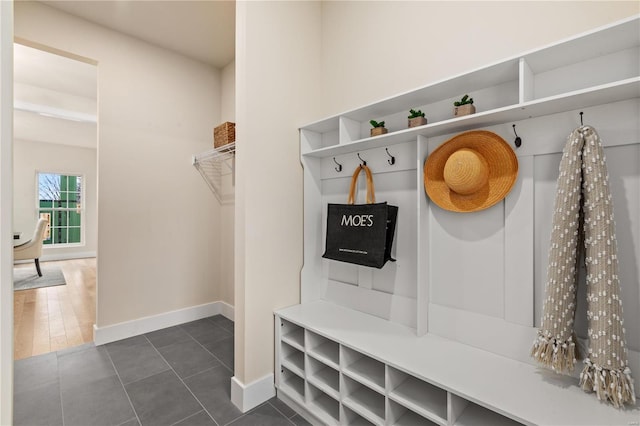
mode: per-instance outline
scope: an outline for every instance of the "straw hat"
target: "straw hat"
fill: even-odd
[[[499,202],[509,193],[515,182],[518,171],[518,162],[514,152],[505,140],[493,132],[478,130],[459,134],[447,141],[430,154],[425,162],[424,171],[424,183],[426,192],[433,202],[444,209],[457,212],[471,212],[485,209]]]

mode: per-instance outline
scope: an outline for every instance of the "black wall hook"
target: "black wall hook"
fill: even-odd
[[[522,139],[517,135],[516,130],[515,131],[516,126],[517,125],[513,124],[513,130],[516,137],[514,143],[517,148],[519,148],[520,147],[522,143]]]
[[[342,165],[336,161],[335,157],[333,157],[333,160],[337,166],[335,168],[336,172],[341,172],[342,170]]]
[[[367,165],[366,161],[361,158],[359,153],[357,153],[357,155],[361,162],[363,166],[366,166]]]
[[[395,157],[390,154],[388,150],[388,148],[385,148],[387,154],[390,158],[388,160],[388,164],[390,165],[394,165],[395,163]]]
[[[581,126],[585,125],[583,123],[583,114],[584,114],[582,111],[579,113],[580,117]]]

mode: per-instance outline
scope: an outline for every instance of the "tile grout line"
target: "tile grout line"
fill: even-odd
[[[294,409],[294,415],[290,417],[289,417],[275,406],[276,405],[271,404],[271,402],[267,401],[266,402],[285,418],[291,423],[295,425],[296,424],[292,422],[291,419],[292,418],[297,414]]]
[[[124,392],[127,398],[134,413],[135,417],[138,422],[139,425],[143,425],[134,406],[124,384],[116,367],[107,348],[105,346],[104,350],[109,359],[110,362],[114,370]]]
[[[178,325],[186,334],[208,353],[215,358],[219,363],[225,367],[233,374],[235,370],[231,366],[227,366],[223,361],[210,351],[186,330],[181,327],[181,325]],[[223,331],[231,333],[231,335],[219,340],[223,340],[229,338],[229,337],[234,338],[235,343],[235,333],[225,329],[214,322],[209,320],[210,323],[223,330]],[[209,318],[203,318],[208,320]],[[217,342],[211,342],[216,343]],[[199,373],[194,373],[197,374]]]
[[[211,414],[197,397],[187,385],[181,377],[177,373],[171,365],[158,350],[148,338],[145,334],[141,335],[145,338],[162,359],[166,362],[170,369],[180,381],[193,397],[202,408],[209,416],[215,424],[216,426],[220,426],[219,424]],[[173,423],[173,425],[177,424],[194,415],[198,413],[197,412],[188,416]],[[192,337],[188,332],[187,334]]]
[[[61,417],[62,422],[62,426],[65,426],[64,407],[63,403],[62,388],[62,379],[60,369],[60,361],[58,351],[55,352],[56,356],[56,366],[58,381],[58,387],[60,399]]]

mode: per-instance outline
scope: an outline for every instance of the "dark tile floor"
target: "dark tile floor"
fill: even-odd
[[[32,426],[41,425],[88,426],[115,425],[129,426],[140,425],[178,425],[182,426],[211,425],[245,426],[250,425],[308,425],[306,421],[285,404],[274,398],[243,415],[230,401],[230,380],[233,375],[233,322],[222,316],[211,317],[100,346],[90,344],[16,361],[14,369],[14,426]]]

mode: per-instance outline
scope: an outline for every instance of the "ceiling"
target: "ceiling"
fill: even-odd
[[[168,1],[146,0],[114,0],[106,1],[100,0],[68,1],[46,0],[47,5],[106,27],[138,38],[153,44],[182,54],[221,69],[235,59],[235,1],[209,0],[178,0]]]
[[[16,44],[14,50],[14,139],[19,140],[29,140],[92,148],[96,148],[97,80],[97,68],[92,65],[28,47]],[[235,1],[202,0],[198,1],[116,0],[107,1],[85,0],[81,1],[45,1],[47,5],[186,56],[217,68],[222,68],[234,60],[235,52]]]

